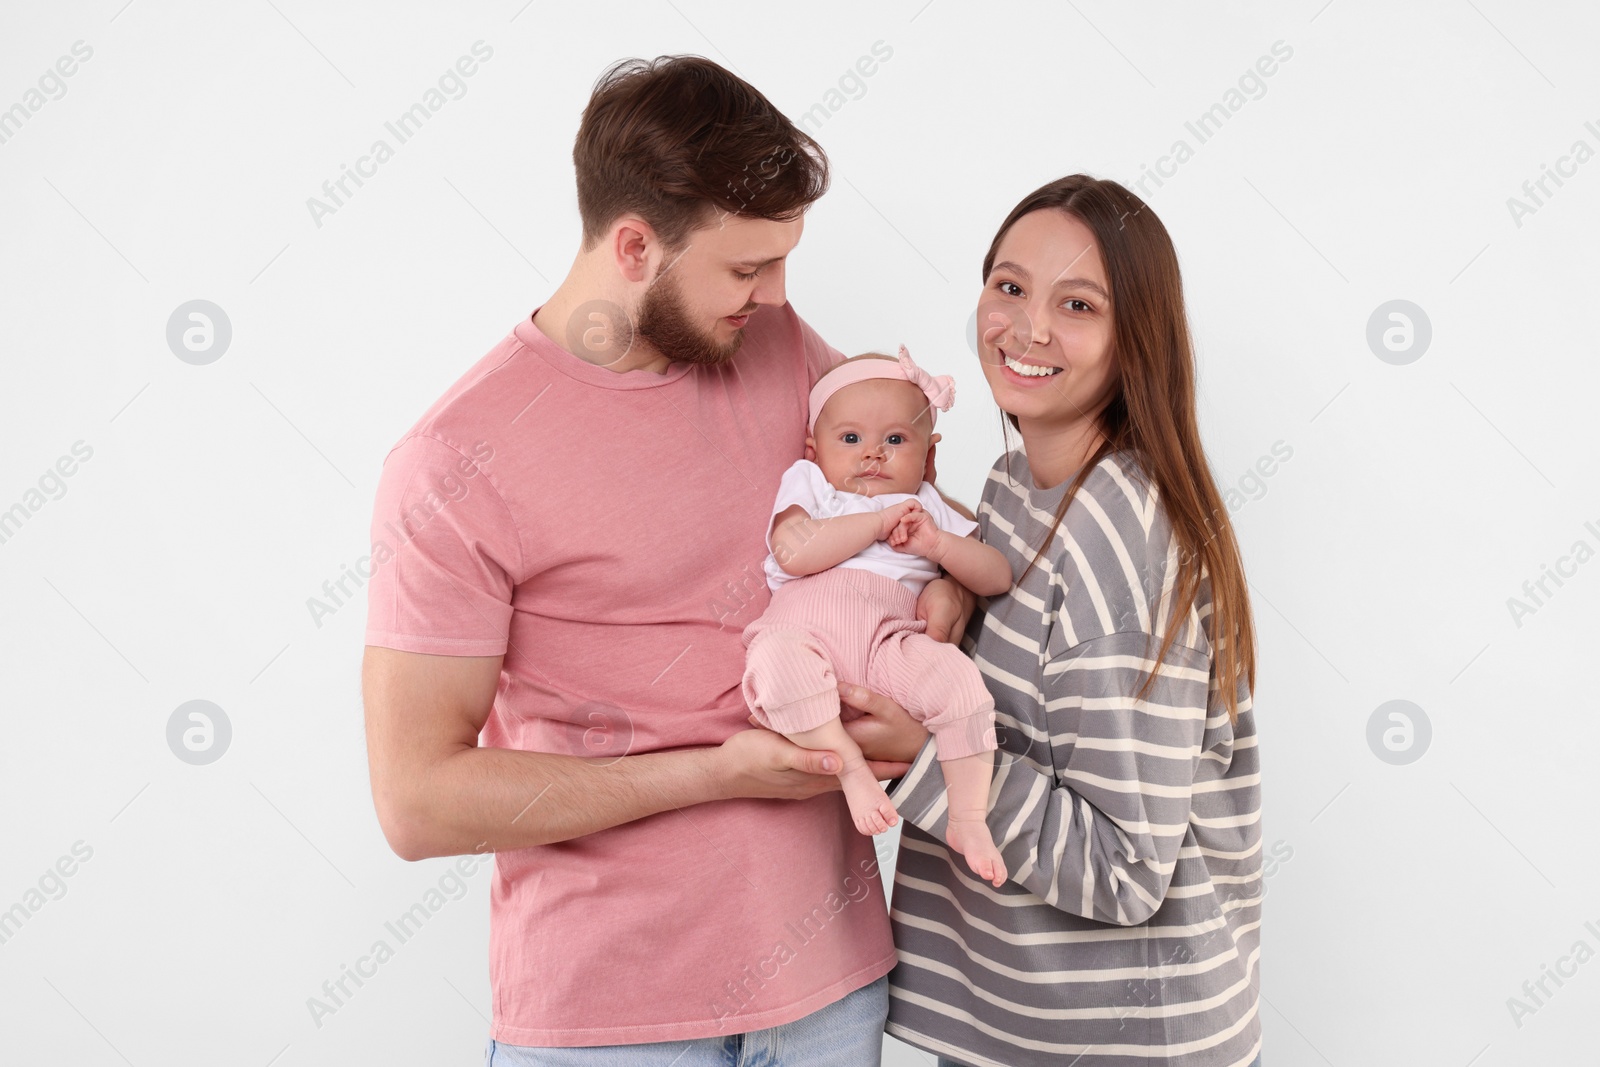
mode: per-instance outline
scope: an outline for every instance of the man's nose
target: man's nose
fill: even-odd
[[[782,263],[770,265],[749,297],[750,301],[757,304],[781,308],[786,302],[784,268]]]

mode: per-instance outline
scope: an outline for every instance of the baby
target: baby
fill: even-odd
[[[838,775],[857,830],[872,836],[898,821],[895,809],[840,719],[839,681],[860,685],[893,698],[932,733],[948,792],[947,842],[979,876],[999,887],[1007,872],[986,823],[995,740],[995,705],[975,664],[956,645],[930,638],[914,610],[919,593],[941,568],[979,596],[999,595],[1010,588],[1013,573],[1005,555],[975,537],[976,524],[951,509],[923,477],[934,442],[935,409],[948,410],[955,394],[950,376],[932,377],[901,346],[897,360],[874,352],[846,360],[822,376],[810,393],[810,421],[804,456],[785,472],[772,510],[765,573],[773,595],[767,610],[742,632],[747,655],[742,691],[755,719],[806,749],[836,751],[842,762]]]

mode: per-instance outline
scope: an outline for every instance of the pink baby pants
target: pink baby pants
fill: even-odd
[[[844,681],[892,697],[933,734],[940,762],[996,749],[994,703],[975,664],[955,645],[928,637],[925,623],[915,617],[916,598],[900,581],[860,568],[838,566],[780,584],[764,613],[745,628],[741,637],[748,654],[741,689],[755,719],[774,731],[790,734],[812,729],[842,714],[836,684]],[[846,719],[860,714],[845,707]]]

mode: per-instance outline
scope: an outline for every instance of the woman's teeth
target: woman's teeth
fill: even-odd
[[[1048,376],[1060,372],[1063,368],[1032,365],[1022,363],[1003,353],[1005,365],[1018,375],[1039,377]]]

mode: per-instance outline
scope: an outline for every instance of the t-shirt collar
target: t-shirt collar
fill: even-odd
[[[515,335],[533,353],[577,381],[598,387],[623,390],[655,388],[675,382],[695,368],[695,363],[672,362],[663,373],[640,369],[619,372],[587,361],[551,339],[532,320],[539,307],[534,312],[519,322],[514,330]]]

